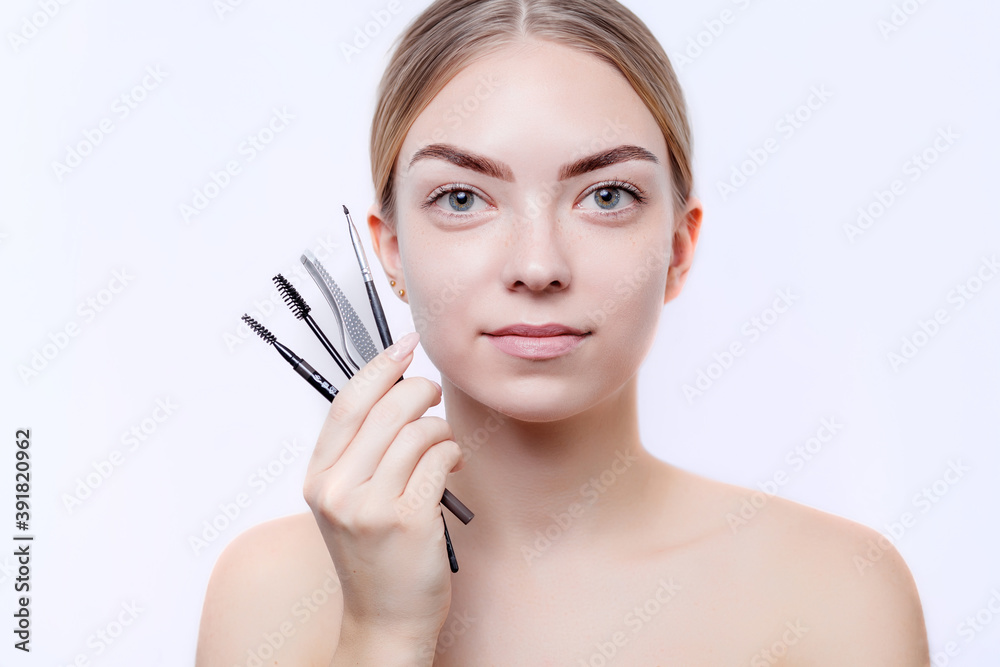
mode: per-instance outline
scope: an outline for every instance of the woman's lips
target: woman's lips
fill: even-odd
[[[577,335],[572,334],[541,336],[503,335],[485,334],[490,342],[501,351],[516,357],[532,360],[541,360],[555,358],[566,354],[581,344],[586,334]]]

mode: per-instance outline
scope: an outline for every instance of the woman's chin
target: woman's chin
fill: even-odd
[[[476,375],[449,381],[470,400],[481,404],[511,419],[525,422],[542,423],[565,420],[583,412],[601,400],[601,392],[594,386],[588,391],[585,379],[578,376],[537,376],[528,378],[506,377],[501,373],[493,374],[488,382],[477,372]]]

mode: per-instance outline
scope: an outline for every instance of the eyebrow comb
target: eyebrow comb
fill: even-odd
[[[334,312],[340,325],[342,346],[351,362],[360,371],[360,366],[351,358],[344,339],[344,331],[346,330],[359,354],[363,357],[366,363],[377,356],[378,352],[367,329],[351,304],[337,284],[320,262],[310,251],[306,250],[302,256],[301,261]]]

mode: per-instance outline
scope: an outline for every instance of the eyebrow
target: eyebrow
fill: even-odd
[[[415,152],[410,162],[410,169],[420,159],[442,159],[464,168],[472,170],[503,181],[514,182],[513,171],[505,164],[487,157],[463,150],[453,145],[443,143],[429,144]],[[558,181],[566,180],[611,165],[632,160],[643,160],[659,164],[657,157],[647,149],[634,145],[620,145],[613,148],[598,152],[562,166],[559,171]]]

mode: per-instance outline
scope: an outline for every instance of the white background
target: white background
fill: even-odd
[[[239,317],[273,297],[272,275],[293,273],[303,248],[332,253],[328,265],[359,306],[366,303],[339,206],[351,206],[373,260],[363,214],[373,199],[367,145],[376,85],[392,40],[426,3],[403,1],[396,15],[381,1],[342,3],[248,0],[221,15],[210,0],[148,4],[113,0],[66,3],[21,45],[10,41],[41,9],[38,1],[8,0],[0,12],[0,312],[3,317],[0,377],[0,492],[5,542],[13,535],[14,429],[32,428],[32,654],[12,650],[13,546],[0,548],[0,664],[67,665],[82,653],[96,665],[191,665],[205,588],[215,559],[229,541],[253,524],[307,509],[300,492],[304,469],[327,404],[259,340],[240,337]],[[888,35],[878,26],[895,12],[889,0],[805,3],[788,0],[694,3],[631,0],[628,4],[653,30],[673,59],[687,97],[694,133],[696,189],[707,210],[694,266],[683,295],[665,308],[658,337],[641,373],[642,433],[646,447],[665,460],[710,477],[750,487],[786,472],[780,495],[882,530],[909,511],[917,522],[894,542],[916,576],[934,653],[953,640],[960,651],[947,664],[988,665],[1000,654],[1000,618],[966,641],[957,627],[1000,590],[998,450],[1000,280],[969,284],[980,291],[959,310],[953,291],[1000,251],[996,209],[1000,50],[995,44],[1000,4],[963,0],[902,3],[915,13]],[[303,325],[274,304],[261,318],[282,340],[337,380],[336,370]],[[241,172],[189,223],[179,211],[230,160],[239,160]],[[253,502],[197,555],[188,541],[242,492]],[[906,190],[853,242],[844,229],[897,178]],[[894,369],[888,357],[941,308],[948,319],[908,362]],[[770,137],[780,148],[733,193],[723,196],[717,187]],[[259,495],[248,479],[292,440],[305,450]],[[844,426],[800,471],[785,456],[814,435],[825,417]],[[295,117],[251,162],[238,151],[242,141],[266,127],[276,108]],[[70,173],[57,175],[52,167],[106,118],[114,128]],[[135,451],[128,451],[121,434],[151,418],[158,398],[179,406]],[[947,127],[958,137],[915,182],[903,169]],[[740,328],[769,307],[781,289],[797,300],[754,342]],[[396,339],[412,329],[409,309],[394,296],[379,268],[376,279]],[[65,499],[117,449],[124,459],[90,496],[69,508]],[[143,611],[99,656],[92,637],[133,601]],[[942,478],[952,460],[970,469],[924,513],[913,497]],[[789,138],[775,124],[806,102],[814,86],[832,94]],[[112,103],[142,82],[148,66],[166,75],[124,119]],[[375,10],[390,18],[349,61],[343,52]],[[314,285],[293,277],[330,331],[333,323]],[[688,401],[682,390],[703,370],[717,376],[705,393]],[[736,340],[747,350],[721,374],[709,365]],[[100,312],[86,318],[79,304],[111,296]],[[80,329],[60,350],[52,340],[71,323]],[[713,36],[706,25],[727,9],[732,20]],[[118,293],[102,292],[123,269],[130,279]],[[412,372],[438,377],[421,355]]]

